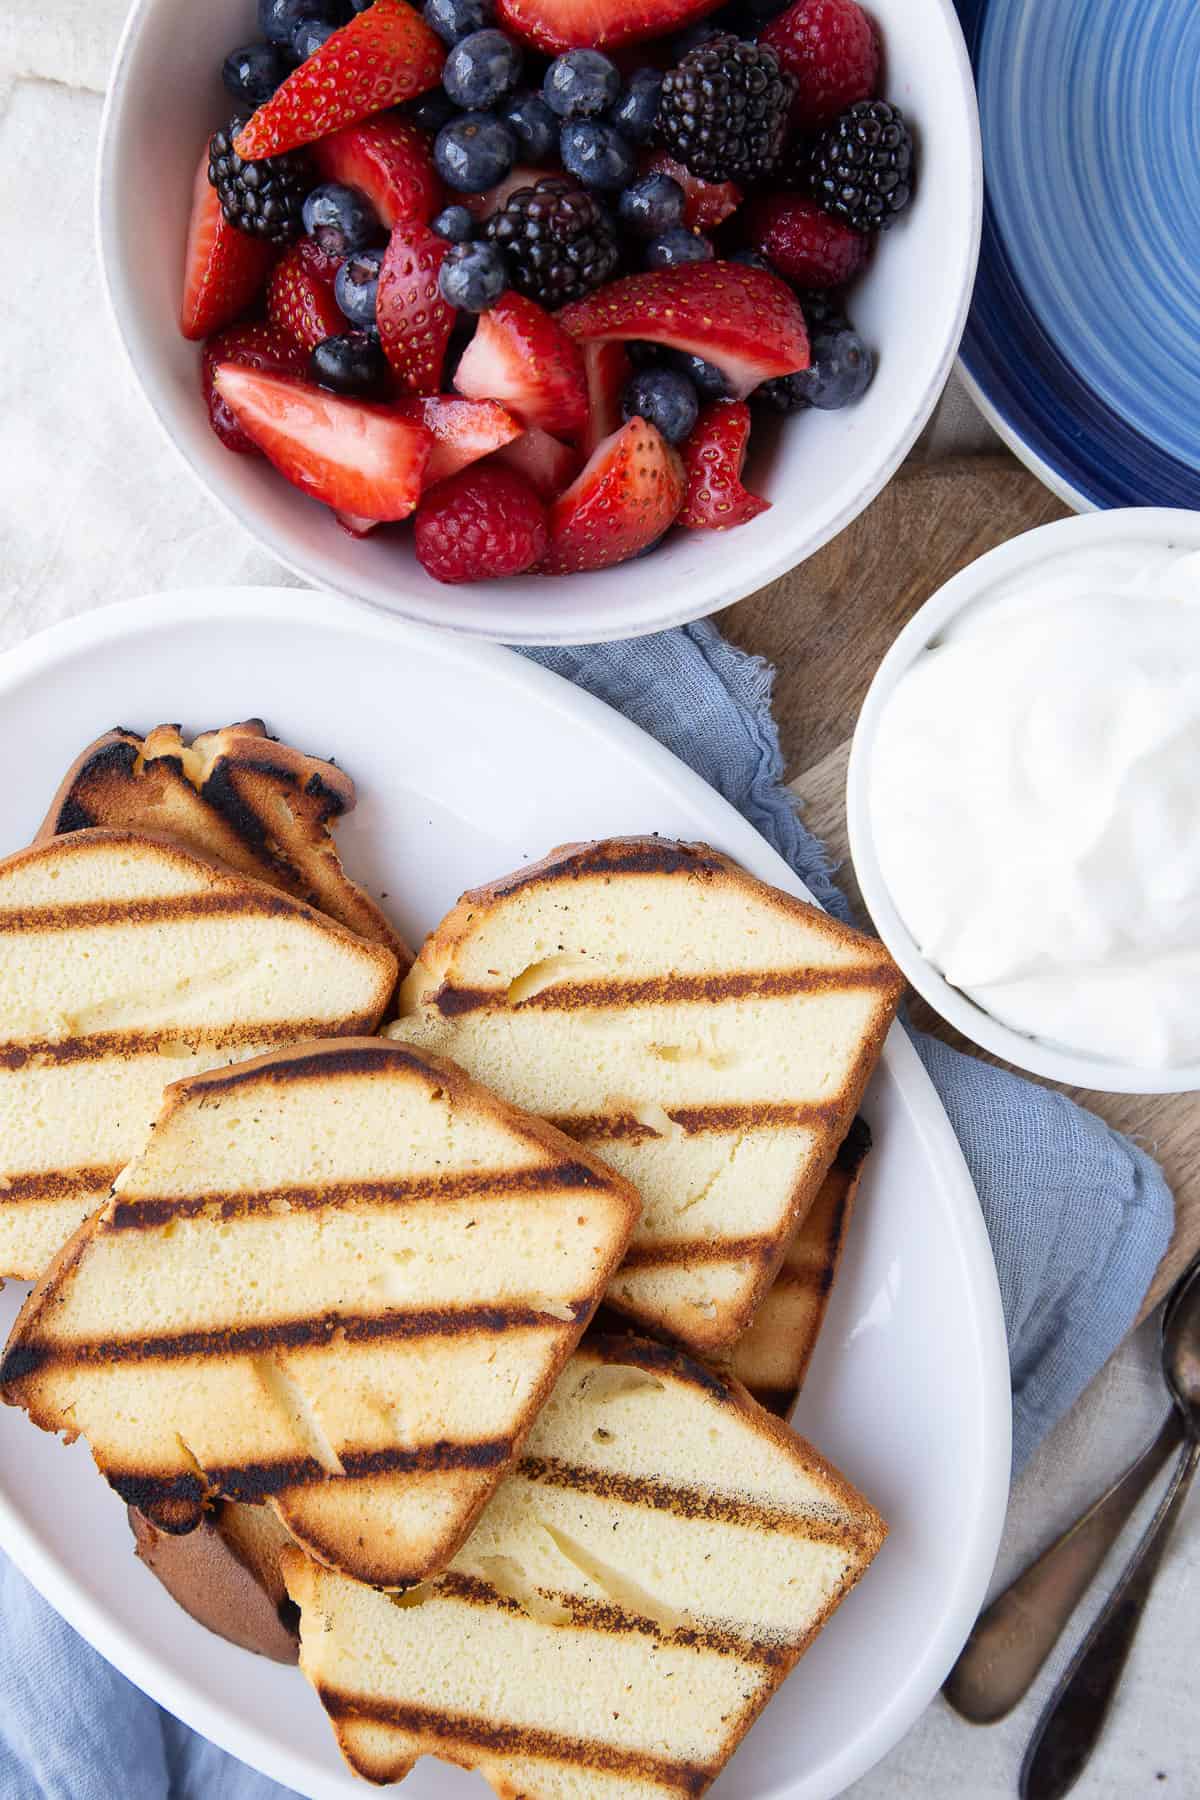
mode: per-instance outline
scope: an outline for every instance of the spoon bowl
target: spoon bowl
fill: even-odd
[[[1162,1335],[1162,1364],[1165,1381],[1193,1439],[1200,1439],[1200,1260],[1198,1258],[1177,1289],[1163,1318]]]

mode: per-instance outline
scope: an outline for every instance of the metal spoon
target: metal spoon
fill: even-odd
[[[1187,1436],[1180,1409],[1173,1405],[1158,1435],[1118,1480],[983,1611],[943,1687],[945,1698],[969,1723],[990,1724],[1004,1718],[1028,1691],[1073,1613],[1148,1488]],[[1192,1267],[1178,1279],[1164,1309],[1164,1318],[1192,1280]]]
[[[1200,1266],[1197,1262],[1179,1286],[1163,1319],[1162,1360],[1164,1377],[1181,1418],[1187,1437],[1175,1473],[1154,1517],[1113,1592],[1047,1704],[1026,1755],[1019,1782],[1020,1800],[1059,1800],[1076,1784],[1098,1739],[1121,1676],[1156,1575],[1200,1460]]]

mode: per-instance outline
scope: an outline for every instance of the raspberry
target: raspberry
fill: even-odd
[[[801,287],[818,290],[839,286],[850,280],[866,261],[871,240],[823,211],[812,199],[789,193],[779,193],[756,200],[750,208],[748,222],[751,243],[780,274]]]
[[[796,130],[812,130],[830,122],[854,102],[874,96],[879,73],[879,43],[874,27],[855,0],[799,0],[762,30],[759,41],[775,50],[782,66],[795,78],[796,90],[790,120]]]
[[[432,577],[447,584],[522,574],[544,557],[548,542],[546,508],[530,485],[506,465],[474,465],[438,484],[420,504],[413,526],[417,559]]]

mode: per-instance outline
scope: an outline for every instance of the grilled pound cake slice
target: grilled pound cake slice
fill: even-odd
[[[587,1340],[568,1364],[519,1461],[445,1574],[398,1601],[318,1567],[293,1549],[282,1552],[284,1579],[301,1612],[301,1664],[327,1709],[344,1756],[358,1773],[378,1783],[400,1780],[423,1753],[476,1770],[507,1800],[694,1800],[714,1780],[761,1710],[877,1553],[887,1529],[874,1511],[816,1452],[732,1384],[685,1357],[632,1338]]]
[[[161,1530],[134,1508],[127,1509],[137,1556],[185,1611],[208,1629],[232,1643],[277,1662],[292,1664],[298,1662],[297,1610],[285,1591],[279,1567],[280,1551],[293,1542],[269,1507],[219,1502],[194,1531],[181,1536]]]
[[[871,1140],[870,1130],[860,1117],[854,1123],[804,1221],[788,1249],[782,1267],[745,1333],[738,1339],[722,1363],[767,1409],[787,1418],[801,1389],[825,1316]]]
[[[384,946],[367,942],[298,901],[219,867],[168,841],[124,831],[96,829],[48,841],[0,862],[0,1275],[35,1279],[84,1218],[108,1197],[114,1178],[146,1137],[168,1080],[301,1039],[366,1033],[377,1029],[397,977],[396,957]]]
[[[452,1056],[479,1079],[518,1105],[541,1113],[628,1178],[643,1194],[644,1218],[607,1301],[622,1314],[705,1355],[727,1348],[747,1328],[851,1123],[901,994],[903,979],[880,944],[754,878],[709,847],[645,838],[569,846],[487,887],[466,894],[424,945],[400,993],[402,1016],[388,1035]]]
[[[121,1175],[111,1202],[66,1245],[21,1312],[0,1366],[0,1394],[46,1430],[84,1435],[109,1482],[162,1529],[191,1530],[210,1497],[269,1503],[292,1535],[317,1557],[381,1587],[405,1587],[446,1564],[509,1464],[618,1265],[638,1211],[637,1195],[598,1161],[547,1125],[504,1104],[449,1063],[376,1038],[308,1045],[171,1086],[146,1147]]]
[[[99,825],[165,833],[185,846],[221,861],[228,867],[302,899],[361,936],[389,947],[406,970],[412,953],[372,898],[344,872],[332,834],[333,823],[355,807],[355,784],[341,768],[269,737],[262,719],[252,719],[198,736],[189,747],[176,724],[158,725],[144,738],[116,727],[87,747],[67,772],[35,841]]]

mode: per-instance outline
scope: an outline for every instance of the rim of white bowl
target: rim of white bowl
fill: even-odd
[[[326,573],[317,578],[290,549],[288,538],[227,492],[219,492],[174,435],[166,417],[141,375],[118,292],[115,205],[116,130],[136,44],[147,17],[162,0],[134,0],[116,47],[100,127],[94,202],[94,224],[101,281],[108,312],[129,373],[168,444],[213,503],[301,581],[419,625],[494,642],[544,646],[602,642],[642,636],[701,619],[752,594],[805,562],[856,519],[887,485],[926,425],[955,365],[970,306],[981,243],[983,200],[981,132],[970,58],[953,0],[925,0],[940,17],[957,70],[968,154],[969,224],[956,274],[958,296],[953,326],[919,402],[875,469],[825,522],[803,539],[771,551],[772,538],[758,558],[722,558],[711,581],[685,584],[682,595],[672,586],[646,583],[648,603],[659,607],[632,626],[627,619],[614,627],[606,622],[602,602],[568,624],[503,624],[503,594],[494,592],[478,620],[447,617],[439,608],[436,589],[425,599],[418,589],[397,589],[397,602],[387,605]]]
[[[861,708],[852,743],[847,776],[846,803],[850,853],[862,898],[880,936],[912,987],[950,1024],[978,1047],[1027,1072],[1068,1085],[1102,1092],[1159,1094],[1200,1090],[1200,1063],[1164,1070],[1092,1057],[1021,1034],[995,1019],[947,981],[921,952],[892,899],[877,858],[870,808],[870,768],[881,715],[899,680],[947,625],[998,581],[1074,547],[1132,538],[1181,543],[1200,551],[1200,512],[1163,508],[1126,508],[1088,512],[1032,529],[984,554],[933,594],[903,628],[880,663]]]

